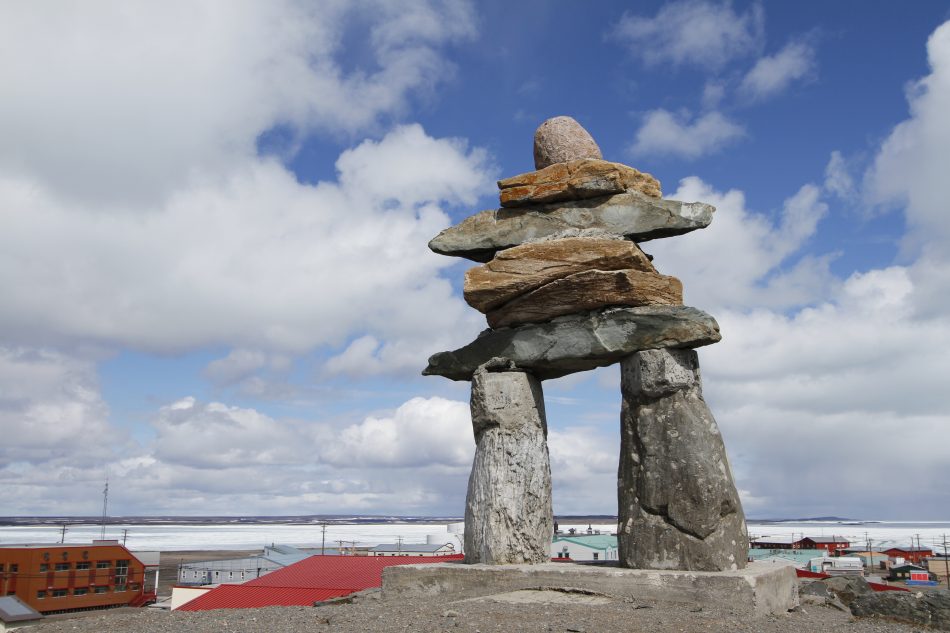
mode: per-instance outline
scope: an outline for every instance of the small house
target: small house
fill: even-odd
[[[894,580],[903,581],[909,584],[931,584],[933,579],[928,571],[922,567],[911,564],[907,564],[899,566],[893,567],[890,575],[887,579]]]

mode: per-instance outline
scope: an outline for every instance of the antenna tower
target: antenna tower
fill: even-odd
[[[102,513],[101,524],[100,541],[105,539],[106,522],[108,502],[108,488],[109,490],[108,478],[107,477],[105,484],[103,492],[103,508]]]

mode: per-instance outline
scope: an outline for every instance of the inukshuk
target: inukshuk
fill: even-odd
[[[568,116],[545,121],[535,134],[535,171],[499,181],[501,208],[483,211],[440,233],[428,244],[434,252],[483,262],[465,274],[464,298],[486,316],[490,327],[462,349],[434,354],[423,374],[472,381],[471,411],[477,449],[469,482],[465,521],[465,562],[497,564],[547,562],[553,527],[546,420],[540,381],[619,362],[622,376],[621,453],[618,480],[619,543],[621,564],[632,568],[714,570],[738,569],[745,565],[747,542],[744,518],[717,424],[703,399],[697,355],[693,348],[720,341],[719,325],[707,313],[682,305],[682,284],[675,278],[659,274],[638,243],[673,236],[709,226],[715,209],[711,205],[663,200],[657,180],[629,166],[602,160],[600,150],[585,129]]]

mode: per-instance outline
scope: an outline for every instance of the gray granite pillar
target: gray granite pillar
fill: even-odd
[[[746,565],[748,541],[743,513],[717,423],[702,397],[701,380],[697,354],[692,350],[669,349],[638,352],[621,361],[621,452],[618,479],[619,548],[621,565],[632,568],[713,571],[742,569]]]
[[[547,431],[541,383],[529,373],[509,369],[498,363],[489,362],[477,369],[472,380],[471,411],[476,443],[476,451],[468,488],[465,518],[465,563],[502,564],[540,563],[549,561],[553,526],[550,465],[546,439]]]

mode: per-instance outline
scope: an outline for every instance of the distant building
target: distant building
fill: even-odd
[[[777,549],[788,550],[795,549],[795,543],[798,543],[793,539],[785,539],[778,537],[761,537],[750,542],[750,547],[756,549],[779,550]]]
[[[886,553],[879,551],[870,551],[860,548],[848,548],[840,553],[849,557],[856,557],[861,559],[863,564],[869,569],[885,570],[890,568],[891,564],[891,560]]]
[[[827,552],[817,549],[807,549],[803,550],[750,548],[749,551],[749,560],[790,564],[799,569],[808,569],[812,559],[824,556]]]
[[[890,557],[895,558],[901,558],[912,563],[921,563],[925,558],[933,556],[934,553],[932,549],[927,547],[911,547],[907,548],[897,547],[893,547],[883,551]]]
[[[903,565],[892,567],[888,579],[893,580],[903,581],[909,584],[913,583],[928,584],[934,581],[929,571],[917,565],[909,564]]]
[[[287,545],[277,545],[264,548],[262,555],[240,558],[186,563],[179,566],[178,575],[178,585],[206,585],[228,583],[241,583],[261,576],[305,559],[312,554]]]
[[[948,580],[948,571],[950,571],[950,561],[945,557],[941,555],[925,559],[924,564],[930,573],[934,575],[940,584],[947,584]]]
[[[124,606],[140,606],[155,600],[154,588],[146,592],[146,566],[127,549],[116,541],[95,541],[90,544],[58,544],[0,545],[0,596],[14,596],[40,613],[47,614],[78,610]]]
[[[809,571],[817,573],[822,573],[834,576],[839,575],[853,575],[864,576],[864,565],[861,559],[856,557],[832,556],[826,556],[816,557],[809,562]]]
[[[819,549],[827,551],[829,555],[835,556],[850,546],[850,542],[846,538],[839,536],[832,536],[828,537],[822,536],[816,537],[805,537],[795,542],[793,549]]]
[[[388,543],[378,545],[368,550],[368,554],[372,557],[385,556],[403,556],[426,557],[451,556],[456,554],[455,548],[452,543],[436,544],[422,544]]]
[[[573,536],[556,535],[552,543],[551,555],[552,559],[570,559],[576,561],[618,561],[618,543],[616,535],[596,534],[578,534]]]

